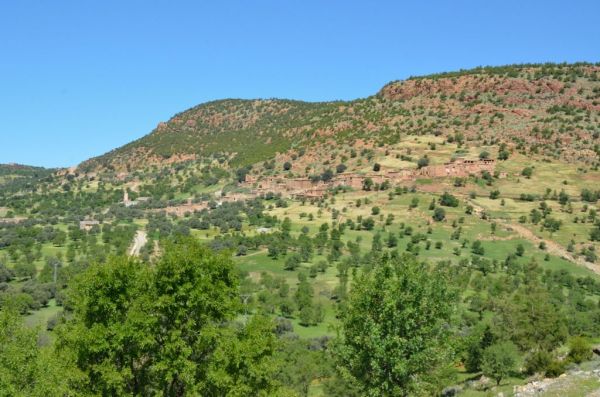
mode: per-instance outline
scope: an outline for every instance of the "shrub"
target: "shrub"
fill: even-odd
[[[433,218],[434,220],[439,222],[444,220],[446,216],[445,211],[443,208],[437,207],[434,211]]]
[[[440,198],[440,204],[444,206],[452,207],[456,207],[460,204],[457,198],[451,194],[447,192],[444,192],[442,196]]]
[[[593,354],[591,345],[585,338],[581,337],[576,337],[571,339],[569,343],[569,351],[568,356],[569,360],[578,364],[584,361],[590,360]]]

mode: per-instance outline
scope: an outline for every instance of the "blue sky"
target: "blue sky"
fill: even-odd
[[[600,1],[414,1],[242,1],[100,1],[22,0],[0,2],[0,163],[14,162],[46,166],[70,166],[147,134],[161,121],[200,102],[227,97],[246,98],[281,97],[314,101],[370,96],[388,81],[415,75],[479,66],[529,62],[600,61]]]

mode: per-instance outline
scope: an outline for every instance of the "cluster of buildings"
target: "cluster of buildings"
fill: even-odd
[[[249,188],[257,195],[269,192],[280,193],[287,197],[302,198],[322,198],[330,188],[341,186],[347,186],[354,189],[362,189],[367,179],[371,180],[373,184],[379,185],[385,182],[392,184],[414,181],[420,178],[465,177],[472,175],[480,175],[485,171],[491,173],[495,171],[496,160],[488,159],[474,160],[458,159],[458,160],[439,165],[431,165],[416,169],[386,170],[365,174],[346,172],[335,175],[331,180],[314,182],[307,177],[297,178],[286,178],[279,176],[269,176],[261,178],[250,175],[246,176],[245,186]]]

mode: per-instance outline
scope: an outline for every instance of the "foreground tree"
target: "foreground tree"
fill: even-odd
[[[172,396],[195,395],[216,395],[229,396],[275,394],[277,386],[268,380],[271,367],[271,354],[274,349],[268,321],[262,328],[252,320],[247,326],[231,323],[239,308],[238,280],[231,259],[224,255],[215,254],[191,238],[165,244],[163,256],[154,267],[130,258],[116,258],[103,265],[91,266],[73,287],[69,303],[72,313],[66,325],[59,330],[58,344],[64,351],[73,351],[79,368],[88,376],[83,392],[104,395],[155,395]]]
[[[81,374],[73,367],[70,359],[66,356],[55,356],[49,347],[39,347],[38,342],[39,336],[37,330],[25,326],[22,319],[17,310],[13,309],[10,304],[0,311],[0,396],[23,397],[38,397],[71,396],[78,395],[70,389],[77,383]]]
[[[449,325],[455,294],[448,289],[445,277],[416,262],[412,256],[406,255],[395,259],[384,258],[374,265],[373,269],[360,275],[354,282],[344,309],[341,314],[341,335],[334,345],[334,353],[341,370],[341,374],[348,382],[357,384],[363,396],[404,396],[412,394],[432,394],[432,380],[450,359],[451,353],[449,346]]]

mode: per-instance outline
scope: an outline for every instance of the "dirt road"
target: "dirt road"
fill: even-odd
[[[147,234],[146,232],[142,230],[138,230],[134,238],[133,243],[131,249],[130,247],[129,255],[134,256],[138,256],[142,247],[146,244],[147,240]]]

